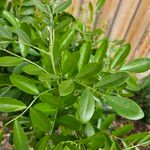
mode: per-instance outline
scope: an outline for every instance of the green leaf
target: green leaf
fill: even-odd
[[[66,50],[71,43],[75,35],[75,30],[71,29],[67,31],[62,37],[60,41],[60,47],[61,51]]]
[[[11,82],[18,88],[23,91],[29,94],[36,95],[40,94],[39,93],[39,92],[34,81],[31,79],[22,75],[16,74],[12,75],[10,77]]]
[[[95,133],[95,131],[93,127],[90,123],[87,123],[85,129],[85,133],[87,137],[93,136]]]
[[[61,100],[62,99],[58,99],[60,98],[56,96],[53,96],[53,94],[49,92],[46,92],[40,95],[41,102],[42,101],[49,104],[51,107],[55,108],[59,107],[57,108],[62,107],[63,103]]]
[[[137,79],[135,77],[131,77],[125,82],[127,83],[127,87],[126,88],[133,91],[139,91],[140,89],[140,87],[138,83],[137,84]]]
[[[112,106],[113,109],[120,115],[128,119],[133,120],[138,120],[144,117],[144,114],[142,110],[137,103],[127,98],[122,97],[112,96],[107,95],[105,96],[104,97],[104,98],[109,105]]]
[[[79,71],[84,65],[88,64],[90,58],[91,52],[91,43],[92,42],[88,41],[84,43],[83,44],[80,49],[80,56],[78,64]]]
[[[126,44],[124,45],[120,48],[118,50],[115,54],[111,62],[111,64],[110,68],[112,68],[116,67],[122,63],[128,55],[130,51],[131,47],[131,45],[130,44]]]
[[[16,150],[29,150],[29,147],[27,138],[25,132],[24,133],[23,129],[17,120],[14,122],[13,131],[13,139],[14,145]]]
[[[73,0],[67,0],[63,2],[62,2],[55,7],[54,12],[54,13],[58,13],[63,11],[71,5],[72,1]]]
[[[90,89],[87,88],[82,94],[79,100],[79,118],[82,123],[86,123],[90,120],[94,113],[95,109],[95,102],[92,92],[91,93]]]
[[[42,137],[38,143],[36,144],[35,149],[36,150],[46,150],[47,148],[48,142],[49,140],[49,136],[47,135],[43,137]]]
[[[3,15],[7,20],[8,21],[16,28],[20,27],[19,26],[19,22],[18,19],[14,17],[14,15],[9,12],[5,10],[3,11]]]
[[[104,57],[106,57],[106,53],[108,46],[108,40],[107,39],[103,40],[103,41],[100,46],[98,50],[96,52],[94,60],[95,58],[95,62],[97,62],[101,63],[102,62]]]
[[[101,125],[100,129],[105,130],[109,128],[109,127],[115,119],[115,115],[113,114],[109,114],[104,120]]]
[[[76,78],[83,78],[88,77],[89,78],[91,76],[96,75],[99,71],[100,73],[101,67],[98,63],[90,63],[86,65],[80,70],[81,71],[77,74]]]
[[[56,146],[53,150],[62,150],[63,148],[63,143],[60,143],[57,145]]]
[[[136,59],[131,61],[127,64],[123,66],[122,66],[120,70],[125,71],[133,72],[136,73],[140,73],[150,70],[150,58],[138,58]]]
[[[80,128],[80,124],[77,119],[76,119],[72,116],[62,116],[58,119],[58,123],[63,126],[72,130],[79,130]]]
[[[10,85],[11,83],[9,77],[9,75],[7,74],[0,74],[0,86],[3,85],[1,86],[6,85]]]
[[[119,128],[112,132],[112,134],[115,136],[119,136],[117,137],[122,136],[130,132],[131,132],[134,127],[132,124],[126,124],[128,125],[124,125],[124,126]]]
[[[22,110],[26,108],[26,105],[22,102],[13,98],[5,97],[0,97],[0,111],[3,112],[14,112]]]
[[[12,34],[9,28],[10,27],[0,25],[0,38],[11,40],[12,38]]]
[[[6,67],[10,67],[15,66],[21,63],[23,60],[20,58],[9,56],[3,56],[5,57],[0,57],[0,66]]]
[[[122,72],[117,72],[119,73],[115,73],[102,77],[99,82],[94,86],[96,87],[100,87],[104,88],[109,87],[118,86],[122,84],[130,78],[128,77],[130,77],[128,73]]]
[[[62,65],[62,70],[63,74],[70,72],[72,72],[77,68],[77,64],[79,56],[79,53],[77,52],[73,52],[72,54],[68,56],[64,62],[63,67]]]
[[[45,13],[45,14],[50,15],[50,13],[46,6],[47,5],[45,5],[39,0],[32,0],[33,4],[40,10]]]
[[[105,0],[97,0],[96,7],[96,12],[100,11],[105,2]]]
[[[30,114],[31,120],[33,125],[38,128],[42,131],[46,131],[44,132],[50,131],[51,127],[51,124],[49,119],[47,115],[40,111],[36,109],[32,108],[30,110]]]
[[[63,80],[59,86],[59,90],[60,96],[64,96],[68,95],[73,92],[74,88],[74,84],[73,80],[65,80],[64,82]]]
[[[89,2],[88,9],[89,7],[90,17],[90,21],[92,22],[93,21],[94,13],[94,8],[92,2]]]
[[[35,105],[34,104],[34,108],[41,111],[42,112],[48,115],[54,114],[55,110],[55,109],[50,106],[49,104],[45,103],[39,103]]]
[[[23,66],[23,71],[28,74],[33,75],[41,75],[45,73],[43,70],[40,70],[42,69],[34,65],[30,64],[29,64],[27,65],[24,67]]]

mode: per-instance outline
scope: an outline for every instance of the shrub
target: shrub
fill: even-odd
[[[131,120],[137,120],[143,118],[144,114],[142,110],[136,102],[127,98],[130,96],[128,92],[139,88],[133,73],[139,73],[144,72],[150,69],[150,58],[138,58],[127,63],[125,61],[129,53],[131,48],[130,44],[123,44],[117,49],[112,58],[111,51],[111,43],[108,38],[100,38],[101,29],[96,29],[91,31],[71,15],[63,11],[71,4],[71,0],[59,3],[59,2],[48,1],[42,2],[38,0],[22,1],[19,3],[15,1],[8,6],[7,10],[4,10],[0,19],[0,72],[0,111],[10,114],[4,120],[4,126],[1,134],[5,133],[7,128],[13,125],[13,145],[16,150],[28,150],[30,146],[37,150],[50,149],[58,150],[89,149],[95,150],[101,148],[106,149],[131,149],[140,146],[145,146],[149,144],[150,136],[148,132],[132,134],[132,135],[127,134],[133,129],[133,124],[127,124],[122,127],[115,129],[111,125],[117,115],[124,117]],[[97,2],[99,8],[102,3]]]

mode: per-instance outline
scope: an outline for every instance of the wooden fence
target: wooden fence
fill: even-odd
[[[101,27],[106,29],[106,34],[109,35],[110,39],[113,40],[119,39],[124,40],[127,42],[130,42],[132,46],[132,50],[130,54],[130,58],[128,59],[131,59],[135,57],[149,57],[150,55],[150,0],[106,0],[106,1],[103,8],[99,14],[98,13],[97,19],[95,25],[97,27]],[[91,3],[95,6],[96,0],[73,0],[73,2],[69,10],[75,17],[82,19],[83,22],[88,22],[88,14],[89,10],[88,8],[89,2],[93,2]]]

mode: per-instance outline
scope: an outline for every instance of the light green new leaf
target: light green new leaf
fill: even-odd
[[[85,129],[85,133],[87,137],[93,136],[95,133],[95,131],[93,127],[90,123],[87,123]]]
[[[128,119],[133,120],[138,120],[144,117],[144,114],[142,110],[139,105],[135,102],[127,98],[122,97],[112,96],[107,95],[105,96],[104,97],[104,98],[109,105],[112,106],[113,109],[120,115]]]
[[[24,67],[23,66],[23,71],[28,74],[33,75],[41,75],[45,73],[43,70],[40,70],[42,69],[34,65],[30,64],[29,64],[27,65]]]
[[[90,120],[94,113],[95,109],[95,102],[92,92],[91,93],[90,89],[86,89],[82,94],[79,100],[79,118],[82,123],[86,123]]]
[[[9,56],[3,56],[5,57],[0,57],[0,66],[6,67],[10,67],[15,66],[19,64],[23,61],[23,59],[15,57]]]
[[[36,144],[35,149],[36,150],[46,150],[47,148],[48,142],[49,140],[49,136],[47,135],[43,137],[42,137],[38,143]]]
[[[120,48],[118,50],[115,54],[111,62],[110,68],[112,68],[116,67],[122,63],[128,55],[130,51],[131,47],[131,45],[130,44],[126,44],[124,45]]]
[[[14,112],[22,110],[26,108],[26,105],[22,102],[13,98],[5,97],[0,97],[0,111],[3,112]]]
[[[17,120],[14,122],[13,131],[13,140],[14,146],[16,150],[29,150],[29,147],[27,137],[23,129]]]
[[[39,0],[32,0],[33,4],[40,10],[45,13],[45,14],[50,15],[50,13],[46,6],[47,5],[45,5]]]
[[[31,120],[33,125],[42,131],[46,131],[44,132],[50,131],[51,128],[51,124],[49,119],[47,115],[40,111],[36,109],[32,108],[30,110],[30,114]]]
[[[134,127],[132,124],[126,124],[128,125],[124,125],[123,127],[118,128],[114,131],[111,133],[115,136],[122,136],[130,132],[131,132]]]
[[[117,72],[119,73],[115,73],[102,77],[99,82],[94,86],[96,87],[100,87],[104,88],[108,87],[117,86],[122,84],[130,78],[128,77],[130,77],[128,73],[122,72]]]
[[[3,15],[7,20],[8,21],[16,28],[20,27],[19,26],[19,22],[18,19],[14,17],[14,15],[9,12],[5,10],[3,11]]]
[[[123,71],[127,71],[131,72],[138,73],[144,72],[150,70],[150,58],[138,58],[136,59],[131,61],[127,64],[123,66],[122,66],[120,70]]]
[[[72,116],[60,116],[62,117],[58,118],[58,123],[63,126],[72,130],[79,130],[80,129],[80,125],[79,121]]]
[[[88,41],[84,43],[83,44],[80,49],[80,56],[78,64],[78,69],[80,70],[84,65],[88,64],[90,58],[91,52],[91,43],[92,42]]]
[[[95,58],[95,62],[97,62],[101,63],[102,62],[104,57],[106,56],[106,52],[108,47],[108,41],[106,38],[101,44],[97,51],[96,52],[94,60]]]
[[[39,92],[34,81],[31,79],[22,75],[16,74],[12,75],[10,77],[11,82],[18,88],[23,91],[29,94],[36,95],[40,94],[39,93]]]
[[[71,43],[75,35],[75,30],[70,29],[70,30],[67,31],[62,37],[60,41],[60,47],[61,51],[66,50]]]
[[[55,7],[54,12],[54,13],[58,13],[63,11],[71,5],[72,1],[73,0],[67,0],[63,2],[62,2]]]
[[[73,80],[65,80],[64,82],[63,80],[59,86],[59,90],[60,96],[64,96],[68,95],[73,92],[74,88],[74,84]]]
[[[81,78],[88,77],[89,78],[91,76],[96,75],[99,71],[100,73],[101,67],[98,63],[90,63],[86,65],[80,70],[81,71],[77,74],[76,78]]]
[[[113,114],[109,114],[104,120],[101,125],[100,129],[105,130],[109,128],[109,127],[115,119],[115,115]]]

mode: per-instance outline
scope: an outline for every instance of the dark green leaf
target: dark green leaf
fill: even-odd
[[[146,72],[144,71],[150,70],[150,58],[138,58],[136,59],[131,61],[127,64],[123,66],[122,66],[120,70],[125,71],[127,71],[137,73]]]
[[[128,73],[122,72],[117,72],[119,73],[115,73],[102,77],[99,82],[94,86],[96,87],[100,87],[104,88],[109,87],[118,86],[122,84],[130,78],[128,77],[130,77]]]
[[[78,121],[78,119],[77,121],[74,117],[70,116],[62,116],[58,119],[58,123],[63,126],[73,130],[79,130],[80,129],[80,125]]]
[[[60,96],[64,96],[68,95],[73,92],[74,88],[74,84],[73,80],[65,80],[64,82],[63,80],[59,86],[59,90]]]
[[[101,67],[98,63],[90,63],[86,65],[80,70],[81,71],[77,74],[76,78],[81,78],[88,77],[89,78],[91,76],[96,75],[99,71],[100,73]]]
[[[7,67],[15,66],[21,63],[23,60],[20,58],[9,56],[3,56],[5,57],[0,57],[0,66]]]
[[[38,128],[42,131],[46,131],[44,132],[49,131],[50,131],[51,127],[51,124],[49,119],[47,115],[40,111],[36,109],[32,108],[30,110],[30,114],[31,120],[34,126]]]
[[[0,86],[3,85],[10,85],[11,83],[9,77],[9,75],[7,74],[0,74]]]
[[[94,60],[95,58],[95,62],[103,63],[102,62],[104,57],[106,57],[106,53],[108,46],[108,40],[107,39],[103,41],[99,48],[96,52],[95,56]]]
[[[3,112],[13,112],[25,109],[26,107],[26,105],[22,102],[13,98],[5,97],[0,97],[0,111]]]
[[[111,125],[115,118],[115,115],[113,114],[109,114],[104,120],[101,125],[100,129],[104,130],[108,129],[110,125]]]
[[[94,113],[95,109],[95,102],[92,92],[91,93],[90,89],[86,89],[82,94],[79,100],[79,116],[80,120],[82,123],[86,123],[90,120]]]
[[[115,54],[111,62],[111,66],[109,67],[113,68],[121,64],[125,59],[128,55],[130,51],[131,47],[130,44],[126,44],[124,45],[120,48],[118,50]]]
[[[26,135],[18,121],[17,120],[14,122],[13,133],[13,139],[14,145],[16,150],[29,150],[28,140],[27,139]]]
[[[36,145],[35,150],[46,150],[47,148],[49,137],[47,134],[46,136],[42,137],[38,143]]]
[[[29,94],[35,95],[39,94],[39,92],[34,81],[31,79],[22,75],[16,74],[12,75],[10,77],[11,82],[16,86],[16,87]]]
[[[80,56],[78,64],[79,71],[84,65],[88,64],[90,58],[91,52],[91,42],[88,41],[86,42],[81,46],[80,51]]]
[[[128,125],[124,125],[123,127],[118,128],[114,131],[111,133],[115,136],[122,136],[130,132],[130,130],[131,132],[134,127],[132,124],[126,124]]]
[[[137,103],[127,98],[122,97],[112,96],[107,95],[105,96],[104,97],[104,98],[109,105],[112,106],[113,109],[120,115],[128,119],[133,120],[138,120],[144,117],[144,114],[142,110]]]

